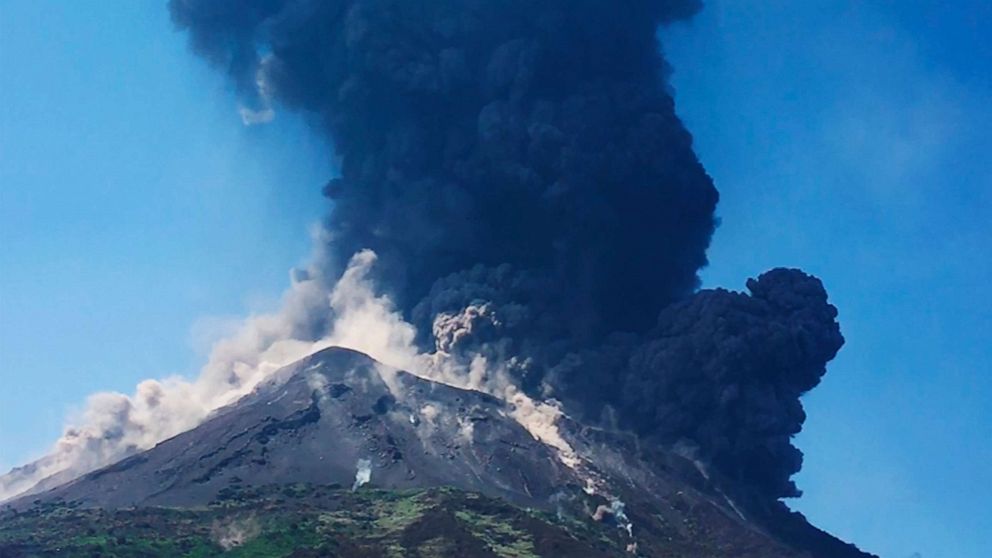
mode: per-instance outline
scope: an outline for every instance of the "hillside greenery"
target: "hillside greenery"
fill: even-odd
[[[501,501],[451,489],[391,491],[364,488],[354,492],[341,486],[296,485],[225,490],[211,505],[193,510],[157,507],[120,510],[87,509],[70,503],[38,503],[24,511],[5,510],[0,516],[0,556],[7,558],[36,556],[97,557],[313,557],[320,556],[376,558],[424,557],[493,558],[525,558],[571,556],[629,556],[617,528],[587,520],[560,518],[554,514],[517,508]]]

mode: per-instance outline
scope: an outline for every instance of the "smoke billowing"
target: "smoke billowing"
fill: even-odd
[[[825,371],[825,363],[833,358],[843,343],[835,315],[820,281],[797,270],[775,269],[747,282],[750,295],[718,289],[702,291],[661,311],[657,326],[642,337],[619,336],[575,360],[562,375],[562,381],[584,400],[587,409],[614,409],[621,426],[664,445],[690,444],[691,452],[720,473],[772,497],[800,495],[790,476],[801,468],[803,454],[791,444],[791,437],[799,432],[806,417],[798,397],[817,385]],[[604,376],[603,369],[615,372]]]
[[[750,295],[719,290],[695,292],[715,223],[716,189],[692,150],[691,137],[677,118],[656,33],[659,25],[693,15],[699,4],[691,0],[171,0],[171,14],[178,27],[188,32],[194,50],[229,75],[244,100],[243,114],[264,114],[287,109],[303,112],[332,141],[340,170],[322,189],[333,205],[317,250],[321,256],[293,288],[320,293],[279,315],[280,333],[249,345],[259,354],[287,344],[298,351],[336,341],[396,365],[427,354],[464,365],[444,368],[477,375],[459,384],[485,386],[496,367],[502,392],[547,412],[540,400],[558,399],[568,413],[636,432],[644,441],[689,449],[706,467],[736,481],[760,501],[798,494],[790,478],[801,466],[801,453],[790,443],[805,419],[799,396],[816,385],[843,340],[820,281],[795,270],[775,270],[747,283]],[[257,382],[258,365],[210,392],[239,393]],[[355,257],[375,287],[341,288],[355,280]],[[220,364],[235,370],[238,358]]]
[[[534,298],[570,336],[587,339],[608,331],[651,326],[661,306],[693,291],[713,228],[717,192],[691,150],[691,139],[674,114],[672,99],[665,89],[665,68],[655,36],[659,23],[692,13],[695,2],[637,0],[618,5],[600,0],[350,1],[265,1],[246,2],[178,1],[171,4],[174,21],[190,33],[194,49],[229,72],[251,103],[277,102],[307,112],[333,139],[342,174],[324,187],[335,206],[328,227],[333,239],[329,249],[340,267],[358,250],[371,249],[378,255],[381,284],[407,313],[425,298],[439,279],[478,267],[510,265],[526,286],[517,296]]]
[[[233,402],[247,393],[271,372],[321,348],[319,331],[328,316],[327,285],[320,271],[322,259],[318,254],[310,268],[299,272],[284,296],[278,312],[250,317],[231,336],[216,343],[198,377],[193,380],[177,377],[161,380],[149,379],[140,383],[132,395],[108,392],[95,394],[90,397],[81,416],[71,418],[62,437],[58,440],[49,455],[0,477],[0,501],[32,489],[36,491],[51,488],[96,468],[111,463],[196,426],[213,410]]]

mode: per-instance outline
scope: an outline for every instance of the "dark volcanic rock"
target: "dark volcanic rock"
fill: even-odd
[[[332,347],[285,368],[236,404],[221,410],[197,428],[160,443],[152,449],[96,471],[44,495],[44,499],[61,498],[95,506],[124,507],[140,505],[196,505],[211,502],[227,486],[303,482],[352,486],[360,460],[370,461],[372,485],[387,488],[412,488],[448,485],[485,493],[524,505],[545,502],[572,478],[550,449],[538,441],[508,415],[504,404],[491,396],[434,383],[403,372],[385,375],[404,396],[399,402],[379,371],[379,364],[363,354]]]
[[[308,484],[352,488],[360,468],[368,467],[370,487],[389,490],[416,489],[448,486],[584,522],[608,524],[622,544],[635,544],[639,556],[703,556],[749,558],[863,558],[868,556],[809,525],[802,517],[783,509],[756,516],[732,502],[733,488],[687,457],[654,446],[642,447],[635,436],[586,427],[564,416],[559,420],[559,432],[584,460],[578,471],[564,464],[556,450],[536,439],[512,417],[508,403],[479,392],[459,389],[382,366],[364,354],[333,347],[314,354],[279,371],[238,402],[217,411],[200,426],[142,452],[49,491],[16,500],[5,507],[11,513],[62,501],[88,508],[200,507],[253,487]],[[422,533],[415,524],[405,535],[413,545],[433,527],[444,526],[453,534],[452,544],[476,545],[475,541],[458,537],[459,525],[443,507],[424,516]],[[552,548],[568,542],[537,539],[534,543]],[[607,510],[622,502],[626,520]],[[473,547],[472,555],[485,556],[486,551]],[[594,493],[584,491],[592,481]]]

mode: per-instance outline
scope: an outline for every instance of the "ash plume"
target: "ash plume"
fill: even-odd
[[[194,50],[229,72],[249,101],[268,99],[305,112],[333,139],[341,173],[324,187],[335,208],[327,226],[333,239],[330,251],[340,269],[359,250],[370,249],[378,255],[381,284],[407,314],[428,295],[439,279],[477,267],[512,266],[526,290],[570,337],[586,339],[618,329],[650,327],[660,307],[693,291],[714,226],[715,188],[691,150],[691,139],[675,115],[671,96],[665,90],[666,69],[655,36],[658,24],[693,13],[696,2],[639,0],[617,4],[600,0],[322,1],[300,0],[235,2],[183,0],[170,3],[175,23],[189,31]]]
[[[332,142],[340,173],[322,188],[332,205],[313,265],[295,287],[314,293],[302,304],[290,304],[273,320],[282,327],[273,336],[249,337],[248,350],[209,369],[195,384],[209,394],[192,422],[257,382],[268,368],[246,367],[246,381],[218,382],[241,362],[258,363],[271,347],[289,346],[298,352],[334,343],[366,352],[384,363],[456,385],[480,389],[514,403],[516,418],[573,464],[579,460],[554,426],[561,413],[635,432],[642,441],[691,453],[704,469],[733,482],[742,498],[760,507],[800,493],[791,480],[803,457],[790,441],[806,420],[799,397],[815,386],[844,340],[820,281],[797,270],[776,269],[748,282],[749,294],[697,288],[716,220],[717,191],[692,150],[692,139],[676,115],[667,80],[669,70],[656,39],[658,26],[691,16],[700,6],[693,0],[202,0],[171,0],[171,17],[189,36],[193,50],[230,76],[242,98],[242,113],[271,115],[285,109],[303,112]],[[156,432],[130,448],[112,444],[118,454],[147,446]],[[117,426],[112,412],[99,418]]]

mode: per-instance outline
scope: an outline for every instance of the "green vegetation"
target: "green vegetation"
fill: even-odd
[[[498,515],[485,515],[466,510],[456,511],[455,516],[468,525],[473,534],[485,541],[496,554],[502,558],[531,558],[536,556],[533,541],[529,534],[517,528],[511,523],[504,522]]]
[[[0,556],[6,558],[35,556],[126,557],[168,556],[173,557],[315,557],[320,556],[376,558],[439,557],[529,558],[567,556],[609,557],[626,555],[612,530],[601,525],[574,521],[559,521],[553,516],[517,508],[498,500],[449,489],[406,491],[360,490],[354,493],[336,486],[295,485],[247,489],[229,488],[208,507],[196,509],[144,508],[125,510],[88,509],[65,503],[41,503],[26,511],[8,510],[0,513]]]

